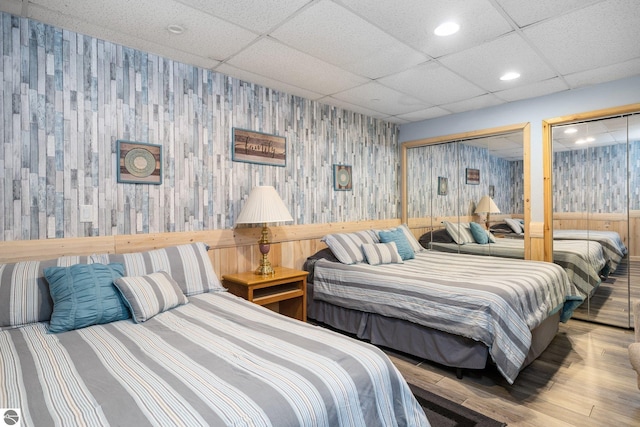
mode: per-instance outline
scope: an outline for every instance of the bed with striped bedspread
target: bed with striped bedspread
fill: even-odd
[[[224,292],[212,292],[189,297],[189,303],[160,314],[139,325],[130,319],[56,334],[47,334],[47,322],[34,323],[0,332],[0,407],[20,409],[22,426],[69,425],[98,426],[106,425],[269,426],[380,426],[404,425],[428,426],[428,421],[404,380],[389,359],[375,347],[305,323],[290,319]]]
[[[402,264],[390,264],[374,266],[363,263],[349,265],[322,259],[314,264],[314,298],[339,306],[400,319],[479,341],[487,345],[490,354],[498,369],[509,382],[513,383],[521,368],[531,345],[532,336],[531,331],[552,314],[561,310],[561,320],[566,321],[583,299],[560,266],[550,263],[427,251],[415,253],[415,259],[407,260]]]
[[[573,240],[564,240],[562,241],[554,241],[554,262],[564,268],[569,278],[585,298],[592,296],[602,281],[600,273],[607,263],[602,247],[598,242]],[[519,239],[500,238],[494,243],[487,244],[467,243],[461,245],[445,243],[430,243],[430,248],[438,251],[454,253],[460,253],[519,259],[524,259],[524,241]]]
[[[613,231],[589,230],[553,229],[553,240],[573,240],[594,241],[599,243],[603,249],[605,258],[609,261],[610,272],[614,272],[627,253],[628,249],[617,232]]]

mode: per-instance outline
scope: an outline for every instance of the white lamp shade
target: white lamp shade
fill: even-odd
[[[258,186],[253,188],[249,196],[236,220],[236,224],[251,224],[280,222],[293,221],[291,215],[273,186]]]
[[[500,213],[499,209],[492,199],[492,198],[485,194],[480,200],[475,210],[475,213]]]

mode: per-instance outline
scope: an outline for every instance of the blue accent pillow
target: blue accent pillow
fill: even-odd
[[[67,267],[49,267],[44,269],[44,275],[49,284],[49,289],[53,302],[53,311],[49,326],[49,333],[57,333],[77,329],[96,324],[102,324],[124,319],[131,318],[130,313],[118,290],[114,285],[114,281],[124,275],[124,265],[119,263],[103,264],[93,263],[95,264],[78,264]]]
[[[392,229],[394,230],[383,231],[379,231],[378,235],[381,242],[384,243],[395,242],[398,252],[402,260],[415,259],[415,253],[403,231],[399,229]]]
[[[470,222],[469,224],[471,232],[476,243],[481,244],[488,244],[489,240],[488,234],[482,226],[474,222]]]

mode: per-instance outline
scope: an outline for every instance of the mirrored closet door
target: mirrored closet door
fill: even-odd
[[[595,275],[584,272],[584,291],[590,296],[574,314],[576,318],[629,328],[632,322],[630,310],[631,298],[640,298],[639,270],[640,256],[637,235],[640,212],[640,114],[631,113],[565,123],[552,126],[553,161],[553,248],[571,244],[582,244],[593,259],[594,269],[602,267]],[[597,261],[601,255],[604,261]]]
[[[446,241],[448,234],[445,229],[445,222],[454,223],[476,222],[485,228],[502,221],[504,217],[524,218],[524,198],[523,125],[499,129],[474,132],[451,139],[444,138],[404,147],[406,159],[403,163],[403,172],[405,187],[403,197],[404,219],[425,248],[449,252],[457,252],[461,249],[456,242]],[[491,242],[481,248],[484,255],[491,255]]]

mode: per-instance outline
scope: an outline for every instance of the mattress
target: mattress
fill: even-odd
[[[567,240],[554,242],[554,262],[564,268],[569,278],[584,297],[588,298],[594,293],[601,282],[600,273],[607,264],[602,247],[599,243],[590,241]],[[496,243],[482,245],[475,243],[467,243],[460,245],[453,243],[431,243],[430,248],[436,251],[454,253],[459,253],[517,259],[524,259],[524,241],[517,239],[496,239]]]
[[[478,341],[487,346],[492,359],[503,376],[512,384],[520,370],[531,345],[531,331],[554,313],[561,312],[563,321],[568,319],[573,311],[583,300],[561,267],[549,263],[499,258],[489,260],[469,255],[449,254],[432,251],[415,253],[415,259],[403,263],[374,266],[363,263],[348,265],[322,259],[315,262],[313,269],[314,298],[338,306],[400,319]]]
[[[396,368],[383,353],[371,345],[277,314],[224,292],[191,295],[188,304],[164,312],[143,323],[136,324],[130,319],[54,334],[48,334],[46,321],[0,331],[0,407],[19,409],[23,426],[60,425],[137,425],[327,426],[348,425],[352,426],[429,425],[424,413]]]

